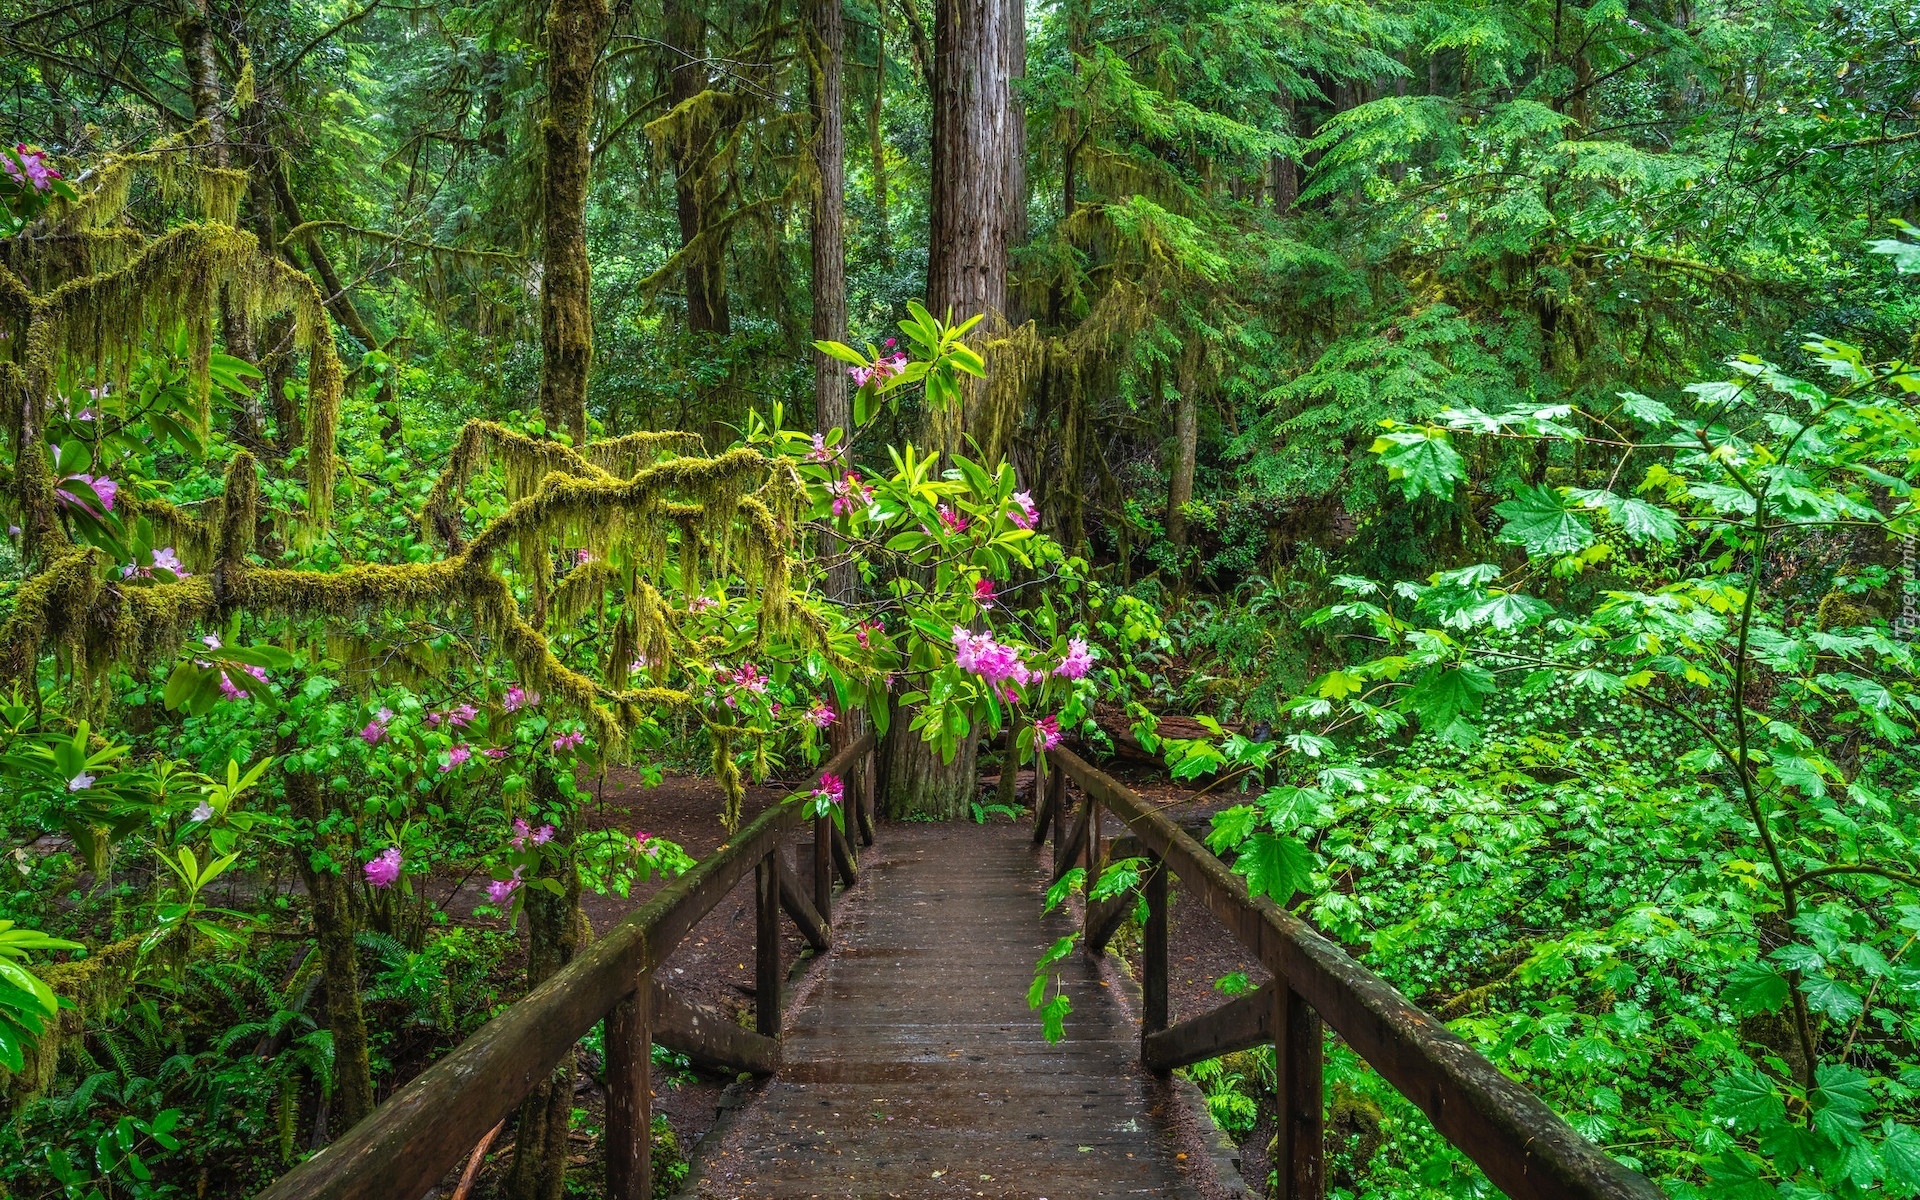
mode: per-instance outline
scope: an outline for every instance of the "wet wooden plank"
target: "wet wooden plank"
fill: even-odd
[[[780,1042],[741,1027],[721,1011],[686,1002],[655,981],[649,990],[654,1040],[681,1053],[699,1065],[731,1071],[769,1074],[778,1069],[781,1059]]]
[[[1168,1126],[1173,1089],[1140,1066],[1135,1016],[1095,965],[1073,955],[1061,970],[1074,1007],[1064,1042],[1049,1045],[1025,999],[1035,957],[1073,922],[1063,911],[1042,919],[1047,855],[1033,850],[1024,825],[895,824],[864,862],[862,888],[841,898],[834,954],[824,960],[809,1000],[788,1015],[782,1068],[741,1115],[703,1172],[702,1195],[719,1200],[803,1200],[820,1197],[1000,1198],[1193,1197]]]

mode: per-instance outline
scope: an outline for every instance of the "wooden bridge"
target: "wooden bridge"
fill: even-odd
[[[1656,1200],[1663,1194],[1584,1138],[1450,1031],[1290,913],[1248,891],[1220,860],[1140,797],[1063,748],[1050,752],[1031,842],[1055,844],[1049,869],[1014,837],[957,838],[934,827],[897,827],[856,917],[832,925],[833,882],[860,878],[855,846],[829,818],[814,818],[812,888],[783,869],[783,848],[807,823],[799,795],[774,806],[336,1141],[263,1192],[259,1200],[415,1200],[461,1162],[595,1024],[605,1021],[607,1195],[614,1200],[650,1200],[650,1052],[654,1039],[702,1063],[774,1077],[706,1159],[701,1194],[719,1197],[1186,1196],[1194,1194],[1168,1129],[1165,1071],[1271,1041],[1279,1072],[1278,1196],[1298,1200],[1323,1197],[1323,1022],[1414,1103],[1509,1196],[1521,1200]],[[1040,892],[1073,867],[1139,855],[1149,862],[1139,1022],[1110,988],[1078,986],[1067,1040],[1047,1045],[1024,998],[1037,952],[1064,931],[1040,920]],[[756,1029],[750,1031],[677,999],[653,973],[706,913],[751,876],[756,910]],[[1168,1023],[1168,882],[1203,902],[1268,969],[1274,982],[1179,1024]],[[809,1002],[782,1025],[782,911],[818,951],[832,950]],[[839,752],[823,769],[847,779],[845,825],[869,846],[874,838],[872,735]],[[1074,966],[1084,984],[1133,901],[1085,906],[1087,959]],[[1104,838],[1115,817],[1126,834]]]

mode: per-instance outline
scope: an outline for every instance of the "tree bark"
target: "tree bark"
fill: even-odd
[[[1024,58],[1024,0],[936,0],[932,108],[933,132],[927,306],[934,316],[959,322],[979,314],[984,318],[973,339],[977,345],[1007,319],[1008,239],[1015,228],[1010,192],[1018,175],[1011,159],[1021,148],[1011,80]],[[967,814],[976,789],[977,737],[962,737],[952,762],[942,763],[935,749],[910,728],[911,713],[902,712],[889,729],[888,815],[949,819]],[[966,432],[985,431],[984,441],[1000,438],[1012,425],[1002,414],[986,411],[991,390],[971,380],[960,412],[929,413],[930,447],[952,455],[962,449]]]
[[[871,196],[875,211],[874,241],[881,263],[891,266],[893,261],[888,214],[888,188],[885,149],[883,107],[887,62],[888,6],[883,2],[877,6],[878,25],[876,31],[875,63],[868,121],[871,160],[870,173]]]
[[[372,1111],[373,1103],[367,1031],[359,988],[359,968],[355,939],[357,932],[349,883],[340,873],[316,868],[309,853],[294,854],[312,905],[333,1051],[334,1087],[339,1116],[338,1131],[342,1133]],[[286,777],[286,794],[293,816],[313,830],[328,814],[320,780],[314,775],[289,772]],[[323,842],[317,849],[329,849]]]
[[[708,71],[705,62],[705,21],[694,0],[665,0],[663,7],[663,38],[667,54],[669,108],[677,108],[706,90]],[[675,166],[676,212],[682,249],[694,243],[712,219],[714,202],[711,183],[706,179],[711,135],[702,122],[689,123],[671,149]],[[714,244],[688,262],[684,273],[688,329],[694,333],[710,332],[724,337],[731,329],[725,282],[723,241],[716,239]]]
[[[539,407],[550,432],[565,429],[577,447],[586,441],[586,391],[592,356],[591,276],[585,236],[585,215],[590,179],[595,67],[612,17],[604,0],[553,0],[545,25],[547,113],[541,127],[543,151],[543,270],[541,291],[542,369]]]
[[[845,188],[843,78],[845,28],[841,0],[810,0],[806,14],[812,35],[814,64],[812,103],[815,126],[813,156],[818,180],[811,204],[812,328],[814,340],[847,341],[847,321],[845,243]],[[843,432],[843,446],[850,446],[853,426],[847,375],[843,363],[814,351],[816,430],[824,436],[837,429]],[[856,576],[851,561],[840,561],[838,538],[826,538],[824,548],[833,562],[828,571],[827,594],[840,601],[851,597]]]
[[[1188,542],[1187,521],[1183,509],[1192,500],[1197,443],[1197,364],[1193,353],[1182,356],[1178,377],[1178,392],[1175,411],[1173,457],[1169,486],[1166,524],[1168,541],[1178,549],[1184,549]]]

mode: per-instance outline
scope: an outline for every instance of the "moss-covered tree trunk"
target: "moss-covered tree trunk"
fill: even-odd
[[[845,185],[843,95],[844,20],[840,0],[810,0],[807,9],[813,64],[811,95],[815,126],[812,152],[818,180],[811,202],[812,330],[814,340],[846,341],[847,335],[845,240]],[[851,439],[852,419],[847,373],[841,362],[816,351],[814,357],[816,430],[824,435],[839,428]],[[843,601],[852,595],[855,577],[851,561],[841,561],[839,539],[828,538],[824,547],[832,560],[828,572],[828,595]]]
[[[550,431],[566,430],[577,446],[586,441],[586,392],[593,351],[589,261],[586,240],[585,215],[590,178],[595,69],[612,17],[604,0],[552,0],[545,26],[547,112],[541,124],[543,156],[543,249],[541,303],[543,365],[540,392],[541,413]]]
[[[670,149],[675,167],[676,212],[682,249],[693,244],[716,218],[717,202],[709,175],[712,129],[705,119],[684,122]],[[665,0],[662,8],[669,106],[676,109],[707,90],[708,70],[705,57],[705,20],[695,0]],[[723,337],[731,331],[724,268],[725,237],[721,234],[709,237],[700,253],[688,257],[684,273],[688,329],[694,333],[709,332]]]
[[[1167,540],[1177,549],[1184,549],[1188,542],[1187,518],[1183,510],[1192,499],[1197,451],[1198,423],[1198,393],[1197,353],[1190,352],[1183,355],[1178,369],[1173,442],[1166,519]]]
[[[359,965],[355,940],[358,928],[350,885],[337,866],[315,866],[315,858],[338,860],[326,835],[320,832],[329,811],[321,779],[314,775],[290,771],[286,777],[286,794],[292,814],[314,837],[310,849],[295,856],[311,902],[333,1049],[334,1099],[340,1117],[332,1132],[343,1132],[371,1112],[373,1105],[367,1031],[359,987]]]

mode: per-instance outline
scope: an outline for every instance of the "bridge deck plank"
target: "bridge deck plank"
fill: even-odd
[[[862,887],[844,898],[835,925],[836,950],[786,1029],[785,1064],[710,1155],[699,1192],[710,1200],[804,1197],[1044,1197],[1193,1196],[1169,1126],[1172,1090],[1138,1066],[1138,1026],[1128,1004],[1080,954],[1062,963],[1074,1009],[1064,1042],[1049,1046],[1024,998],[1038,952],[1071,927],[1063,914],[1040,920],[1047,861],[1016,825],[892,825],[863,865]]]

